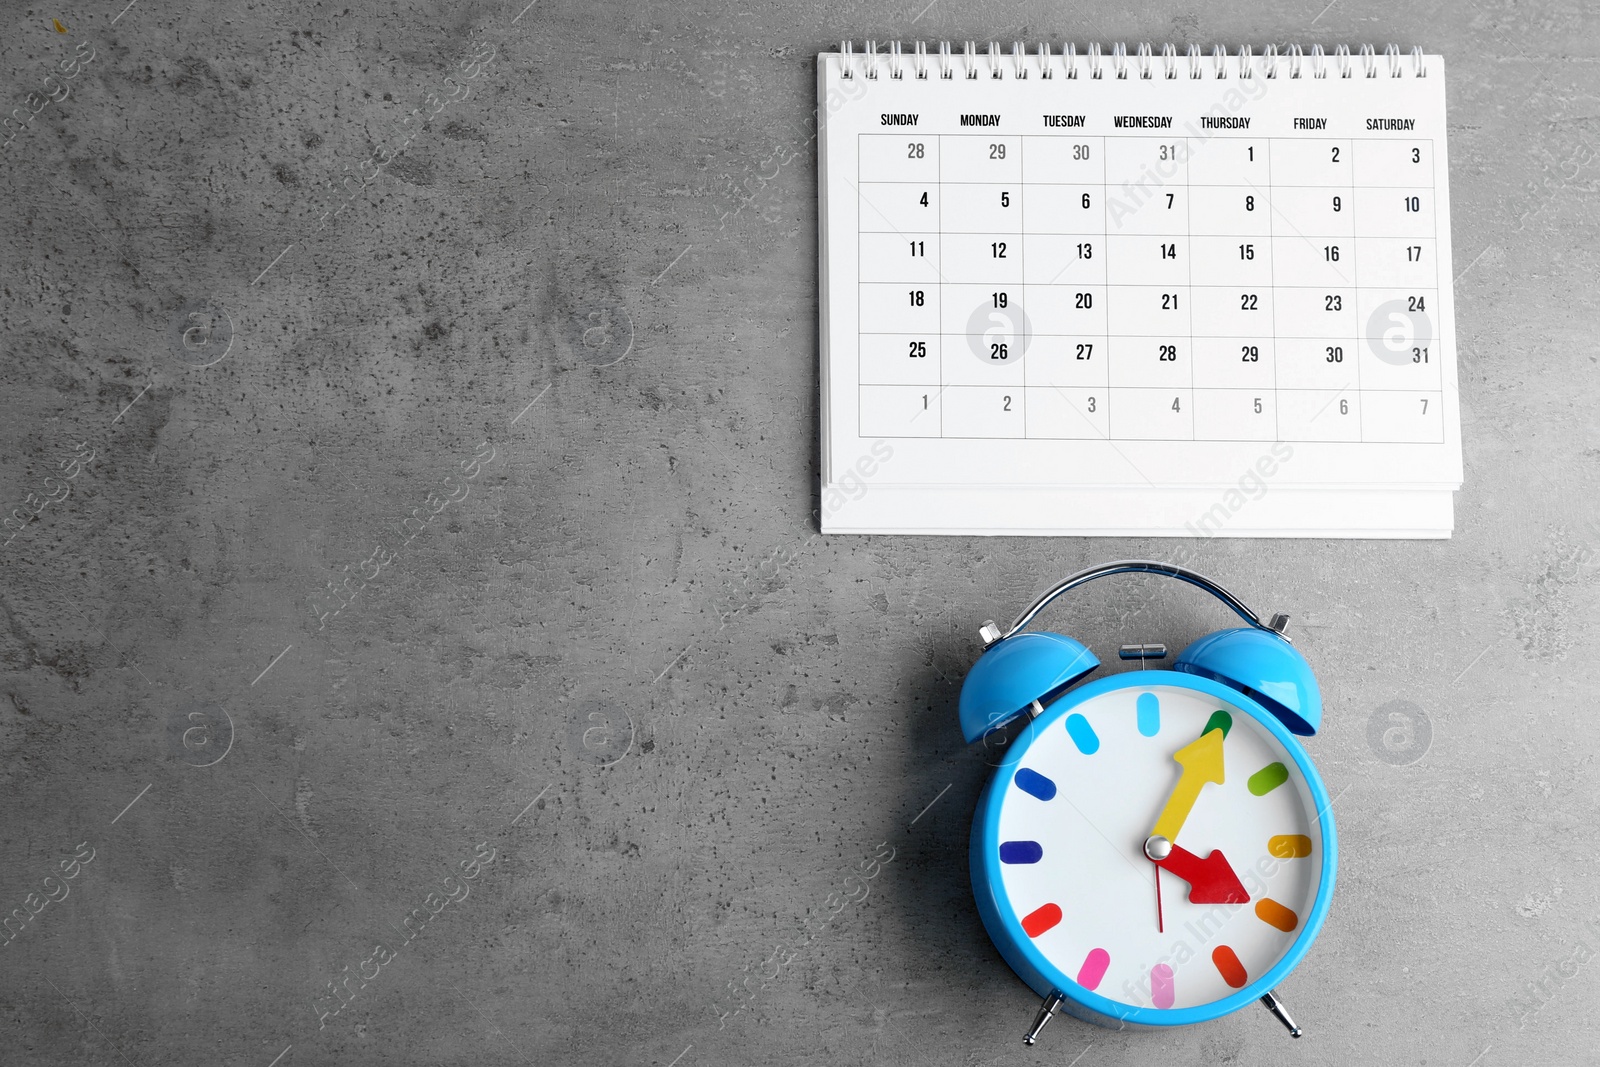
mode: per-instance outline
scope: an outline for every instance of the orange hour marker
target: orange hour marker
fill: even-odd
[[[1263,921],[1285,932],[1293,931],[1298,926],[1298,917],[1294,911],[1270,898],[1263,898],[1255,903],[1255,914]]]
[[[1247,973],[1234,951],[1228,945],[1220,945],[1213,951],[1212,956],[1214,964],[1226,983],[1234,989],[1242,988],[1248,981]]]
[[[1309,837],[1304,835],[1277,835],[1270,838],[1268,844],[1268,851],[1272,856],[1283,859],[1302,858],[1310,855],[1312,850],[1312,843]]]

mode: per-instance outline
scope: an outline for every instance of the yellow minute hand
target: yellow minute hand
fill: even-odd
[[[1151,834],[1171,841],[1175,840],[1197,799],[1204,784],[1208,782],[1222,784],[1224,780],[1223,730],[1213,729],[1174,753],[1173,758],[1183,769],[1180,778],[1157,819]]]

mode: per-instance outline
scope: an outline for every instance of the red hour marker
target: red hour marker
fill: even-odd
[[[1228,945],[1220,945],[1213,951],[1212,956],[1214,964],[1226,983],[1235,989],[1242,988],[1248,981],[1248,974],[1234,951]]]
[[[1063,914],[1059,906],[1054,903],[1049,903],[1037,909],[1022,919],[1021,924],[1025,932],[1032,938],[1036,938],[1054,927],[1061,921]]]

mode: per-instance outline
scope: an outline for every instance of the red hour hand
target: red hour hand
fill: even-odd
[[[1155,861],[1159,867],[1190,884],[1189,902],[1195,904],[1240,904],[1249,902],[1249,895],[1220,850],[1214,850],[1204,860],[1174,843],[1169,854],[1163,859]]]

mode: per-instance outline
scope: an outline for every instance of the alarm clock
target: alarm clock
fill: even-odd
[[[997,949],[1016,974],[1044,1000],[1024,1041],[1031,1046],[1057,1011],[1115,1028],[1180,1026],[1216,1019],[1259,1000],[1296,1038],[1302,1034],[1273,990],[1299,965],[1322,927],[1334,892],[1337,846],[1327,789],[1298,738],[1313,736],[1321,723],[1322,695],[1308,663],[1285,634],[1289,616],[1278,614],[1267,623],[1216,583],[1183,567],[1143,559],[1109,563],[1073,574],[1043,594],[1004,632],[990,620],[979,631],[986,647],[961,686],[958,715],[966,741],[975,742],[1028,715],[978,802],[970,842],[971,877],[980,917]],[[1065,634],[1024,630],[1059,595],[1098,578],[1130,571],[1175,578],[1211,593],[1248,624],[1204,635],[1177,655],[1170,670],[1149,668],[1167,652],[1160,644],[1123,645],[1119,654],[1142,668],[1084,682],[1101,663],[1085,644]]]

